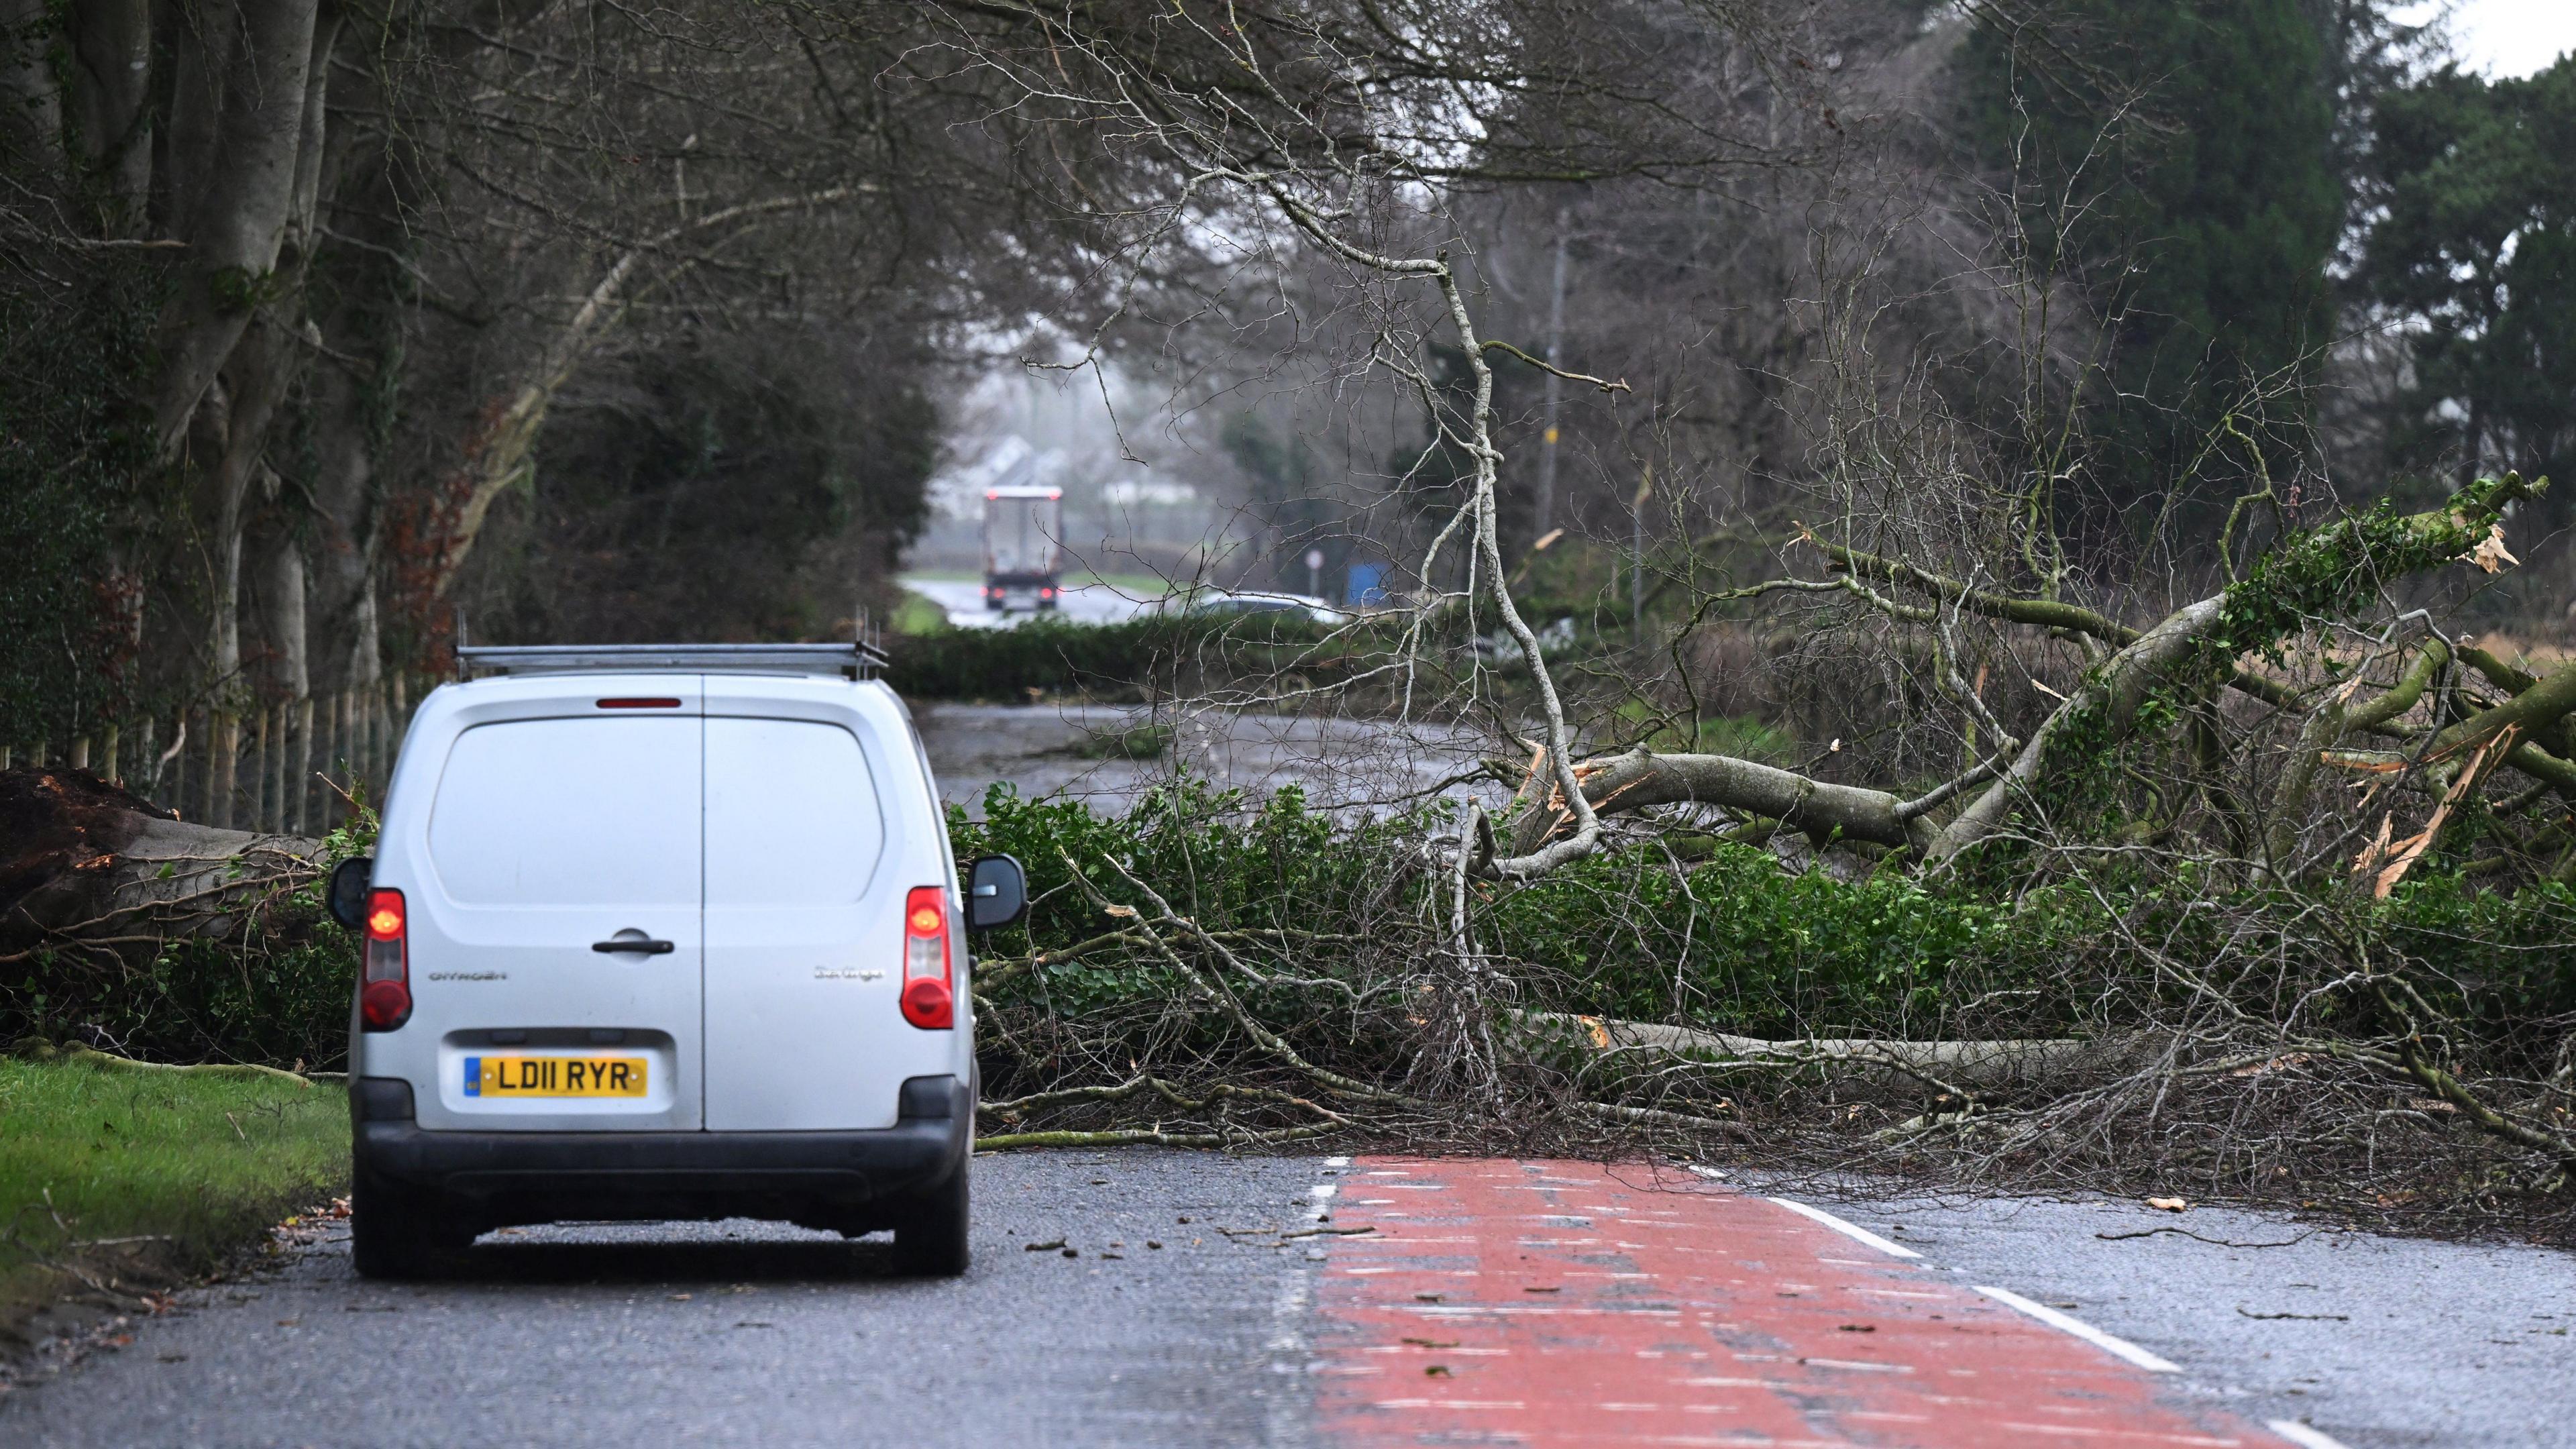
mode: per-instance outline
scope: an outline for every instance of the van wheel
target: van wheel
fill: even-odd
[[[969,1267],[970,1205],[968,1166],[962,1161],[950,1178],[938,1186],[916,1194],[906,1195],[895,1223],[893,1256],[896,1269],[905,1275],[947,1277],[962,1275]]]
[[[361,1173],[352,1185],[350,1226],[353,1264],[360,1277],[388,1280],[410,1280],[430,1277],[446,1266],[450,1256],[471,1244],[472,1234],[419,1197]]]

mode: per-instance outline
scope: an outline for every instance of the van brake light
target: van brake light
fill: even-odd
[[[908,891],[905,918],[904,977],[899,1003],[905,1019],[919,1029],[951,1029],[954,1024],[954,992],[949,949],[948,893],[939,886],[916,887]]]
[[[392,1031],[405,1025],[413,1009],[408,987],[407,916],[404,897],[399,890],[384,888],[371,891],[366,912],[360,1008],[362,1026],[368,1031]]]

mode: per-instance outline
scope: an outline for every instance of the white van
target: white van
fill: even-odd
[[[346,863],[331,881],[332,913],[365,935],[349,1062],[354,1122],[353,1247],[359,1272],[410,1277],[500,1225],[558,1220],[770,1217],[855,1235],[888,1228],[907,1272],[964,1271],[976,1074],[965,931],[1009,924],[1025,912],[1025,878],[1008,856],[975,861],[962,907],[939,800],[917,733],[866,645],[460,648],[461,681],[433,691],[412,720],[387,792],[375,857]]]

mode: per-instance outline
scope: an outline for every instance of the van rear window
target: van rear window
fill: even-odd
[[[863,752],[851,732],[832,723],[710,716],[707,722],[706,903],[710,906],[829,906],[857,902],[867,886],[884,848],[885,832],[878,796]]]
[[[464,732],[451,749],[432,805],[428,846],[439,879],[448,897],[465,905],[519,906],[695,903],[700,897],[701,808],[700,719],[627,716],[516,721],[478,726]]]

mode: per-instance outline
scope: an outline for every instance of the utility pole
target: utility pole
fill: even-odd
[[[1545,379],[1541,463],[1535,510],[1535,537],[1545,537],[1553,527],[1553,508],[1559,432],[1558,421],[1562,379],[1552,370]],[[1557,212],[1552,286],[1545,359],[1550,368],[1560,370],[1564,302],[1566,289],[1568,210],[1561,206]]]

